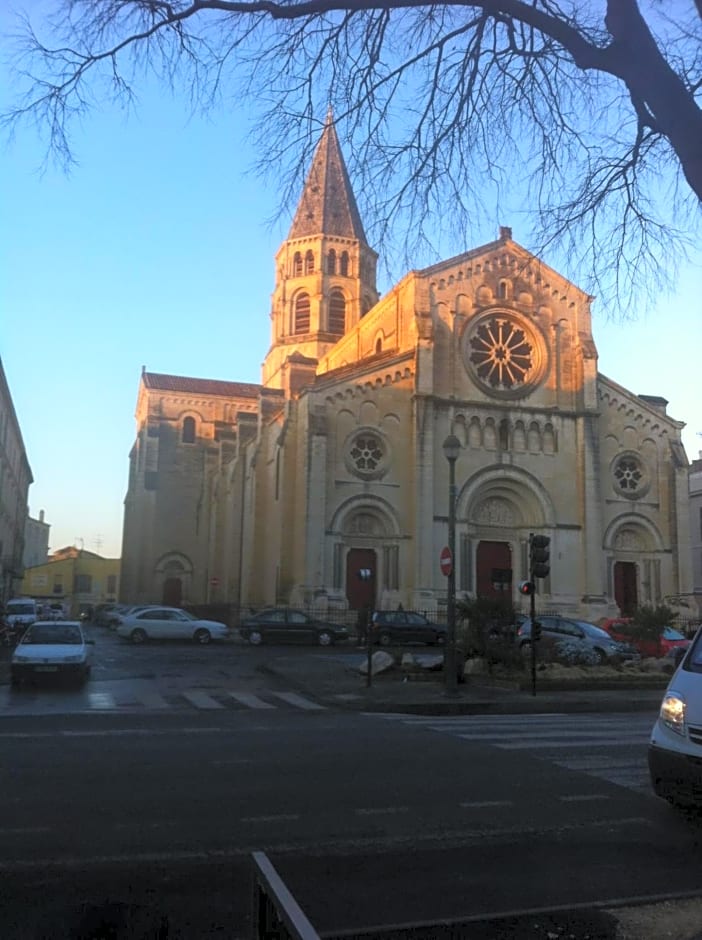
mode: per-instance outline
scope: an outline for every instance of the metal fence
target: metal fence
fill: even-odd
[[[320,940],[320,937],[264,852],[252,852],[253,870],[253,930],[252,937],[256,940]]]

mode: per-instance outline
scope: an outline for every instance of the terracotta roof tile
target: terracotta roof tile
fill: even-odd
[[[141,377],[146,388],[164,391],[213,395],[231,398],[258,398],[263,386],[251,383],[233,382],[154,373],[144,372]]]

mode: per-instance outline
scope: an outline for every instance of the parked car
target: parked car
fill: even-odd
[[[39,606],[35,600],[31,598],[15,598],[7,601],[5,612],[5,622],[10,629],[20,633],[28,626],[32,623],[40,619],[39,614]]]
[[[396,644],[419,643],[431,645],[441,645],[445,643],[447,631],[447,625],[430,621],[427,617],[420,613],[400,610],[392,611],[378,611],[373,615],[372,624],[372,635],[374,643],[384,646]]]
[[[542,658],[559,658],[559,645],[567,641],[595,655],[600,663],[617,663],[640,660],[640,653],[631,645],[614,640],[605,630],[590,622],[567,618],[557,615],[544,615],[537,618],[542,626],[542,637],[539,642]],[[520,647],[524,650],[531,645],[531,620],[525,620],[518,629],[517,638]]]
[[[656,794],[676,804],[702,806],[702,628],[696,635],[669,683],[665,693],[657,720],[653,728],[648,748],[648,761],[651,783]]]
[[[602,626],[614,639],[629,643],[635,647],[643,657],[654,657],[659,658],[668,656],[673,649],[686,650],[692,642],[679,631],[669,626],[664,628],[659,641],[635,636],[636,628],[631,618],[615,618],[603,621]],[[672,654],[675,660],[677,654]]]
[[[116,630],[126,617],[149,608],[161,609],[163,605],[134,605],[118,604],[110,611],[104,615],[105,624],[111,629]]]
[[[241,621],[239,631],[242,638],[254,646],[269,642],[289,643],[294,642],[316,643],[322,646],[327,646],[346,641],[350,633],[345,626],[316,619],[301,610],[290,608],[267,608]]]
[[[215,640],[224,640],[230,632],[225,623],[201,619],[180,608],[148,606],[122,615],[116,631],[119,636],[138,645],[148,640],[187,639],[203,645]]]
[[[16,686],[27,680],[40,676],[56,676],[72,678],[83,684],[88,678],[90,673],[90,647],[94,641],[86,637],[80,623],[76,621],[37,621],[26,629],[13,653],[11,661],[11,685]]]

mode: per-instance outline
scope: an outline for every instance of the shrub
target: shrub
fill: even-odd
[[[523,661],[515,641],[516,633],[514,610],[511,603],[488,598],[474,598],[456,601],[457,628],[456,633],[457,646],[463,650],[466,656],[484,657],[487,661],[489,672],[493,664],[500,664],[512,668],[523,669]]]
[[[671,623],[675,615],[674,611],[666,605],[658,605],[654,607],[650,605],[644,605],[637,608],[632,619],[632,638],[660,642],[664,628]]]
[[[555,661],[570,665],[599,665],[599,657],[595,651],[582,645],[574,640],[564,639],[558,641],[554,648],[554,657]]]

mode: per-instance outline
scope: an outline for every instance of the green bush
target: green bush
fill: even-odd
[[[468,657],[481,657],[486,659],[489,672],[493,665],[502,665],[512,669],[523,669],[523,659],[516,643],[516,631],[513,605],[508,602],[487,598],[464,599],[456,602],[456,646]]]
[[[639,639],[660,642],[664,628],[670,625],[675,615],[674,611],[666,605],[642,605],[636,609],[632,619],[632,637]]]

